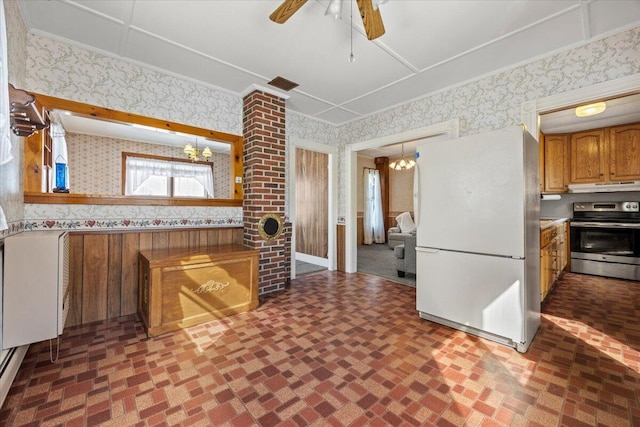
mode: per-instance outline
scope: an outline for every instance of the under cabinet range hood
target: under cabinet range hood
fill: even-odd
[[[586,193],[607,192],[630,191],[640,191],[640,181],[624,181],[622,182],[594,183],[586,184],[568,184],[568,191],[571,193]]]

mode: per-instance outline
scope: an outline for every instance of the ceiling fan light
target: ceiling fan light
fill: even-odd
[[[336,19],[340,18],[342,6],[342,0],[331,0],[329,4],[325,13],[325,16],[332,16]]]
[[[578,117],[587,117],[599,114],[605,111],[606,107],[606,102],[598,102],[596,103],[579,106],[575,109],[575,115]]]

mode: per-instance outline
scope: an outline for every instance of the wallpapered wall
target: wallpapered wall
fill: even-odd
[[[322,142],[327,138],[337,137],[338,146],[364,141],[459,118],[461,136],[499,129],[507,126],[521,123],[521,104],[525,102],[627,76],[640,72],[640,55],[637,50],[640,45],[640,26],[569,50],[563,51],[468,83],[443,90],[425,97],[338,127],[336,133],[324,133],[320,124],[304,130],[300,127],[309,125],[308,121],[296,120],[286,128],[289,135],[305,134],[306,139]],[[345,215],[345,176],[344,151],[341,150],[338,178],[340,191],[339,196],[338,216]],[[313,129],[319,132],[315,135],[311,134]]]
[[[27,38],[26,89],[30,91],[133,113],[234,134],[242,134],[242,101],[240,96],[165,74],[124,61],[63,43],[42,36],[29,34]],[[194,209],[187,207],[160,207],[148,206],[143,209],[133,206],[32,205],[25,205],[25,220],[27,229],[65,228],[86,229],[100,227],[115,228],[183,226],[192,227],[219,225],[242,225],[242,208],[229,208],[211,207]]]
[[[122,195],[122,152],[127,152],[175,158],[184,160],[186,158],[182,147],[175,147],[104,137],[70,133],[66,133],[66,138],[69,157],[68,161],[70,182],[69,186],[72,193],[111,195]],[[216,153],[209,159],[213,164],[214,192],[216,198],[230,198],[231,189],[230,176],[230,164],[229,155]]]
[[[8,230],[0,231],[0,238],[22,231],[24,225],[23,220],[24,216],[23,191],[23,173],[22,169],[23,147],[23,139],[12,134],[12,150],[13,160],[7,164],[0,166],[0,202],[6,217],[9,226]],[[24,87],[25,76],[26,48],[27,41],[26,30],[16,3],[5,1],[5,16],[7,28],[8,79],[16,88]]]
[[[338,215],[343,217],[345,209],[344,145],[380,137],[457,118],[460,122],[462,135],[497,129],[520,122],[520,109],[523,102],[634,74],[640,71],[640,57],[636,48],[640,43],[640,26],[630,30],[512,68],[471,82],[434,93],[417,100],[336,128],[332,126],[289,111],[286,126],[288,138],[301,138],[340,147],[338,175],[339,188]],[[36,35],[27,35],[27,70],[26,87],[30,90],[51,95],[237,134],[241,133],[241,100],[239,96],[138,66],[130,63]],[[69,209],[40,207],[36,210],[27,205],[26,218],[52,218],[77,217],[82,213]],[[173,215],[184,219],[183,212],[174,211]],[[132,213],[119,211],[118,215],[128,215]]]

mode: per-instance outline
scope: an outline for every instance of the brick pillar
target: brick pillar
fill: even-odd
[[[268,241],[263,239],[258,232],[258,224],[261,217],[267,213],[277,214],[284,223],[285,204],[285,100],[275,95],[256,90],[245,97],[243,101],[243,160],[244,172],[243,187],[244,195],[243,200],[244,244],[250,247],[260,249],[259,280],[259,294],[283,290],[289,281],[291,268],[291,223],[285,223],[283,232],[278,238]]]

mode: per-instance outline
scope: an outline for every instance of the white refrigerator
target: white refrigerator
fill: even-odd
[[[449,140],[423,141],[417,145],[414,191],[414,213],[417,225],[417,310],[422,318],[486,338],[516,348],[520,353],[527,350],[540,324],[539,169],[539,147],[537,141],[520,125],[501,130]]]

